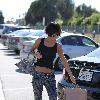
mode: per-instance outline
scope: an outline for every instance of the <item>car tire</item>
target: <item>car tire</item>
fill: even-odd
[[[20,50],[15,50],[15,53],[19,55],[20,54]]]
[[[55,71],[62,71],[64,66],[63,66],[59,57],[58,57],[55,63],[54,67]]]
[[[3,42],[3,45],[6,46],[6,44],[7,43]]]
[[[59,57],[58,57],[56,61],[55,60],[54,69],[57,71],[63,71],[64,66],[63,66]],[[66,55],[65,54],[66,59],[68,59],[70,58]]]

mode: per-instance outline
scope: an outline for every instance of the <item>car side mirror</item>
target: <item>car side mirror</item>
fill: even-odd
[[[9,33],[12,33],[12,31],[9,31]]]
[[[96,45],[97,48],[100,47],[100,44],[98,42]]]
[[[98,43],[98,47],[100,47],[100,43]]]

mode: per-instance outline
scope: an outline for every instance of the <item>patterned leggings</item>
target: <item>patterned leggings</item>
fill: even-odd
[[[37,100],[42,100],[42,97],[43,85],[46,87],[49,98],[49,100],[57,100],[56,84],[56,82],[54,72],[52,72],[48,74],[43,73],[35,71],[34,72],[32,75],[33,75],[32,82],[34,95],[34,99]]]

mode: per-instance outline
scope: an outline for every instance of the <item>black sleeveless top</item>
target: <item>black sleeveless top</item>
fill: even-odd
[[[52,47],[48,47],[44,45],[44,39],[46,38],[42,38],[40,44],[38,48],[38,51],[42,54],[42,58],[41,59],[37,59],[37,62],[35,64],[36,66],[45,67],[50,69],[54,69],[53,66],[53,62],[56,56],[57,50],[57,43],[54,43],[56,44]]]

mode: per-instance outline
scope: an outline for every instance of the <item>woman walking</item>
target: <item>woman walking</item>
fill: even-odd
[[[50,23],[45,29],[45,31],[48,36],[45,38],[41,38],[37,39],[35,43],[34,43],[32,47],[32,51],[34,55],[37,59],[37,63],[36,61],[35,66],[36,66],[32,75],[33,75],[32,84],[33,85],[34,97],[35,100],[42,100],[42,96],[43,86],[44,85],[47,90],[48,96],[49,96],[49,100],[57,100],[56,83],[54,72],[53,62],[56,56],[56,53],[58,53],[58,54],[61,59],[62,63],[64,66],[69,75],[72,82],[75,83],[76,83],[74,76],[73,76],[71,71],[68,65],[67,60],[64,55],[63,52],[61,45],[57,43],[56,39],[59,35],[60,37],[61,32],[61,28],[60,28],[59,24],[55,23]],[[35,52],[35,49],[37,49],[37,52]]]

